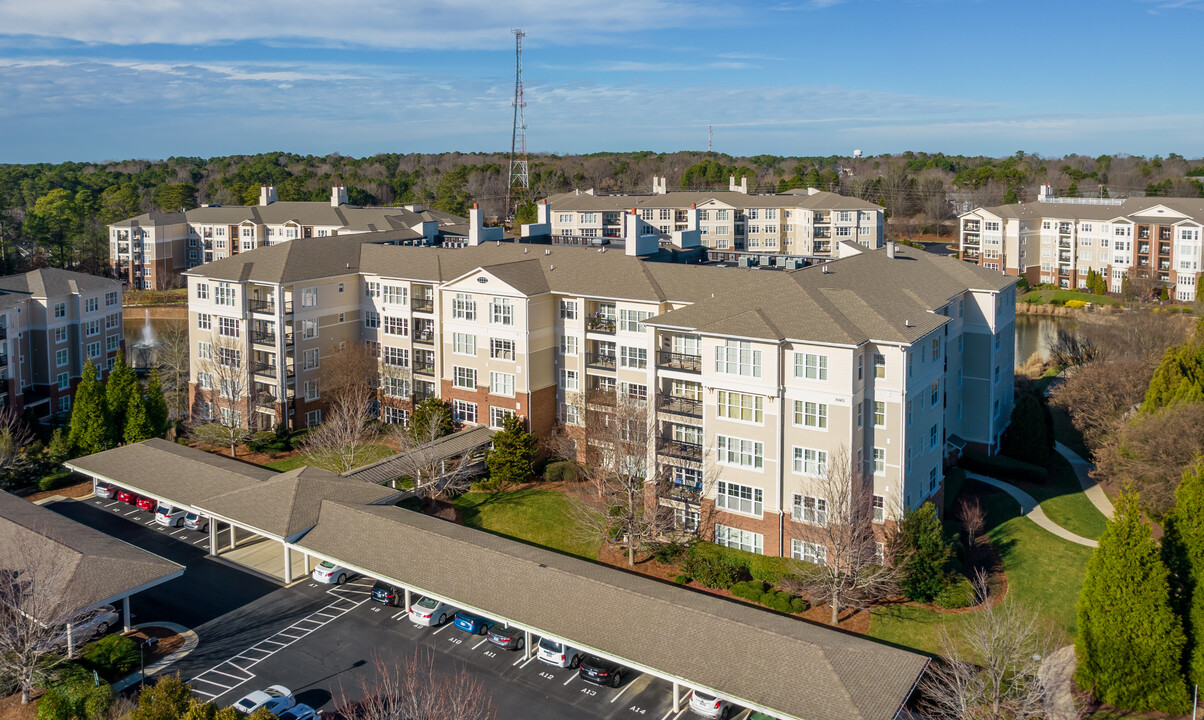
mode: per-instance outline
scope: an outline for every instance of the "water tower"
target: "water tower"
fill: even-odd
[[[853,159],[857,159],[862,157],[862,150],[856,148],[853,152]]]

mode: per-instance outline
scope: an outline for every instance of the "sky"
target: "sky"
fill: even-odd
[[[711,126],[714,150],[735,155],[849,155],[920,151],[1002,156],[1019,150],[1057,157],[1070,153],[1204,156],[1204,58],[1199,49],[1204,23],[1204,0],[652,0],[0,0],[0,163],[149,159],[278,151],[361,156],[384,152],[509,151],[514,83],[514,27],[525,30],[523,61],[529,150],[556,153],[705,150]]]

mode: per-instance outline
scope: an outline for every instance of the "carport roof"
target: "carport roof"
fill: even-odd
[[[653,668],[688,685],[709,688],[740,703],[752,704],[802,720],[892,720],[928,663],[925,657],[869,640],[478,531],[396,507],[367,507],[324,501],[318,524],[297,543],[299,547],[470,606],[484,613],[544,632],[636,665]]]
[[[422,453],[423,462],[435,462],[454,458],[488,444],[494,435],[494,431],[484,426],[475,426],[437,439],[428,444],[429,448]],[[405,453],[400,453],[344,473],[342,477],[351,478],[363,482],[378,483],[389,482],[407,474],[413,465]]]
[[[23,561],[41,564],[53,557],[62,563],[61,570],[70,577],[62,589],[62,597],[83,608],[117,600],[139,590],[167,581],[183,573],[184,567],[63,516],[51,510],[5,492],[0,492],[0,546],[6,549],[0,556],[0,568],[19,572],[31,569],[19,566]],[[52,554],[44,556],[39,549],[32,557],[17,550],[31,541]]]

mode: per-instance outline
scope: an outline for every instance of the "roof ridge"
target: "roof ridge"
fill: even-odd
[[[641,262],[640,265],[641,270],[648,281],[651,285],[656,296],[659,301],[663,302],[668,299],[666,295],[649,267],[647,262]]]

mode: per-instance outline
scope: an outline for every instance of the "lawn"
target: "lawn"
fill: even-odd
[[[1003,492],[968,479],[964,491],[978,495],[987,514],[987,534],[1000,555],[1009,586],[1009,597],[1038,608],[1065,636],[1062,640],[1069,642],[1075,631],[1077,599],[1092,549],[1062,540],[1036,526],[1032,521],[1020,516],[1018,504]],[[930,653],[939,652],[939,627],[953,628],[967,615],[938,613],[932,610],[910,606],[887,606],[874,611],[869,633],[872,637]]]
[[[1090,501],[1082,490],[1073,468],[1068,461],[1059,454],[1055,454],[1050,467],[1051,482],[1048,486],[1026,485],[1025,489],[1037,499],[1047,516],[1058,525],[1080,536],[1096,540],[1104,531],[1106,518]]]
[[[562,493],[550,490],[529,489],[497,493],[471,492],[459,496],[452,502],[461,512],[465,525],[554,550],[596,561],[600,547],[600,541],[584,539],[576,535],[568,498]]]
[[[1119,306],[1119,302],[1112,298],[1090,293],[1048,288],[1041,288],[1026,293],[1019,298],[1019,302],[1024,303],[1033,302],[1035,303],[1039,298],[1042,302],[1036,304],[1049,304],[1051,300],[1059,300],[1063,302],[1070,300],[1081,300],[1099,305]]]
[[[279,472],[285,472],[306,465],[312,464],[308,455],[300,454],[290,458],[264,463],[264,466]],[[366,447],[367,451],[358,465],[365,465],[395,454],[396,450],[384,445],[370,445]]]
[[[1055,436],[1056,440],[1062,443],[1086,460],[1091,460],[1091,453],[1078,430],[1074,426],[1069,414],[1063,409],[1051,406]]]

